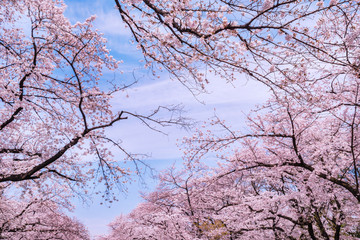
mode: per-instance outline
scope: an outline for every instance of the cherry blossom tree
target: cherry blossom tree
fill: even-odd
[[[2,2],[0,9],[0,51],[1,55],[0,66],[1,94],[0,133],[3,140],[0,150],[1,158],[0,182],[2,188],[12,183],[21,182],[41,184],[51,180],[77,183],[86,182],[99,172],[99,178],[110,188],[111,182],[128,175],[128,171],[115,162],[110,152],[105,145],[109,143],[116,146],[125,154],[125,158],[135,161],[135,156],[128,152],[116,141],[106,137],[104,130],[130,116],[137,118],[151,127],[152,123],[160,125],[182,123],[176,113],[168,120],[157,119],[156,114],[162,111],[173,111],[173,108],[160,107],[148,115],[143,115],[125,111],[113,113],[109,102],[114,94],[127,87],[115,82],[106,83],[101,77],[106,69],[114,72],[118,67],[119,62],[112,57],[105,45],[106,41],[99,32],[93,29],[92,25],[95,17],[88,18],[85,22],[72,25],[64,15],[65,6],[62,1],[43,0],[35,1],[17,1],[7,0]],[[88,166],[88,161],[80,160],[88,156],[97,157],[98,172],[96,166]]]
[[[88,233],[82,224],[62,213],[66,199],[77,186],[83,186],[87,180],[91,179],[91,170],[81,158],[89,154],[97,153],[99,157],[99,166],[103,167],[103,174],[109,174],[109,170],[120,177],[127,172],[115,166],[111,166],[103,155],[108,155],[107,149],[97,147],[105,140],[104,129],[125,118],[123,113],[111,113],[109,101],[113,92],[120,90],[119,86],[104,92],[98,85],[104,69],[115,70],[119,64],[110,55],[105,46],[106,40],[91,26],[95,17],[91,17],[83,23],[70,24],[69,20],[64,17],[65,6],[62,1],[43,0],[35,1],[18,1],[6,0],[1,2],[0,12],[0,134],[2,139],[0,149],[0,192],[0,239],[89,239]],[[86,145],[84,151],[79,150]],[[26,195],[29,197],[13,197]]]
[[[214,169],[200,168],[187,169],[180,172],[173,169],[162,174],[159,187],[153,192],[144,196],[145,202],[141,204],[127,216],[121,216],[111,223],[111,234],[100,239],[245,239],[249,238],[266,239],[356,239],[359,235],[359,225],[358,206],[348,195],[341,192],[324,193],[322,187],[312,188],[307,185],[304,191],[299,187],[303,187],[302,180],[298,181],[286,177],[286,170],[283,174],[283,182],[276,181],[273,171],[268,171],[267,176],[257,168],[257,171],[240,169],[236,157],[227,163]],[[332,187],[326,186],[326,191]]]
[[[29,201],[19,201],[5,198],[3,195],[0,203],[0,210],[1,214],[0,219],[0,239],[66,239],[70,240],[73,239],[86,240],[90,239],[88,231],[80,222],[65,215],[59,207],[59,204],[51,199],[33,199]]]
[[[177,107],[159,107],[147,114],[139,114],[125,110],[113,113],[109,102],[116,93],[118,98],[127,86],[116,79],[106,79],[106,72],[115,72],[120,62],[114,59],[106,47],[106,39],[93,26],[95,17],[91,16],[82,23],[71,24],[64,14],[66,6],[62,0],[3,0],[0,5],[0,136],[1,140],[0,147],[0,238],[19,239],[89,239],[88,235],[83,226],[75,220],[68,217],[62,212],[64,207],[69,208],[68,199],[76,194],[87,194],[90,182],[105,184],[105,200],[110,200],[112,188],[126,182],[131,172],[122,164],[123,160],[138,161],[137,156],[127,151],[117,139],[111,139],[106,136],[105,130],[113,125],[130,117],[136,118],[151,128],[172,124],[184,124]],[[124,155],[115,158],[109,149],[110,145],[114,146]],[[171,118],[161,119],[157,116],[164,112],[171,112]]]
[[[121,114],[113,114],[110,109],[109,102],[111,91],[107,92],[100,89],[98,85],[103,68],[113,70],[117,68],[118,62],[111,57],[105,46],[105,40],[100,34],[92,29],[93,16],[82,23],[77,23],[73,26],[64,16],[65,5],[60,1],[3,1],[1,8],[1,37],[0,41],[1,61],[1,138],[7,141],[2,141],[1,152],[1,166],[0,181],[3,186],[11,182],[17,182],[27,180],[34,180],[38,182],[43,179],[60,178],[70,181],[80,181],[87,177],[83,174],[79,174],[79,152],[68,151],[76,146],[84,145],[84,140],[89,138],[91,145],[83,152],[87,154],[96,152],[95,144],[104,137],[103,129],[110,126],[124,118]]]
[[[250,77],[267,84],[271,88],[282,87],[283,83],[272,76],[275,71],[279,79],[294,80],[294,64],[299,70],[304,62],[331,63],[335,66],[352,66],[355,60],[350,50],[357,37],[357,22],[358,1],[324,1],[302,0],[256,0],[244,1],[222,0],[173,1],[125,0],[121,1],[115,0],[117,6],[123,20],[130,29],[138,46],[143,52],[148,64],[156,63],[170,71],[174,77],[186,84],[195,84],[203,87],[214,73],[224,79],[231,81],[238,79],[240,73],[245,73]],[[313,68],[319,67],[316,63]]]

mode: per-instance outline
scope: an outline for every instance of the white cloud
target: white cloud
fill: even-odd
[[[96,0],[98,1],[87,1],[86,3],[77,1],[66,1],[67,7],[66,11],[66,15],[71,21],[73,23],[77,21],[83,21],[92,15],[96,15],[95,26],[97,28],[103,33],[110,36],[123,36],[130,40],[131,34],[129,29],[125,27],[125,25],[122,21],[119,12],[116,10],[114,2],[108,1]]]
[[[96,23],[96,27],[98,27],[101,32],[107,35],[115,36],[119,36],[126,37],[127,40],[129,40],[131,36],[131,33],[129,29],[125,27],[125,25],[122,21],[119,12],[117,12],[115,8],[109,9],[99,8],[100,12],[99,10],[96,14],[97,16]]]
[[[127,91],[128,98],[124,97],[125,93],[121,93],[113,99],[112,104],[114,111],[119,111],[124,110],[141,114],[148,113],[159,106],[183,104],[186,110],[185,117],[191,118],[196,121],[201,122],[213,117],[215,112],[221,118],[225,119],[234,126],[239,127],[244,124],[244,118],[247,112],[257,104],[262,103],[267,99],[268,95],[267,89],[258,83],[253,82],[228,84],[220,80],[212,82],[208,87],[211,93],[198,95],[197,99],[186,89],[179,83],[168,79],[142,85],[137,87],[132,88]],[[134,119],[129,119],[113,127],[108,133],[113,137],[120,137],[123,141],[125,146],[133,152],[151,153],[153,159],[180,159],[182,156],[176,145],[176,140],[191,134],[183,130],[178,129],[174,127],[163,130],[170,133],[167,135],[163,135],[153,131]]]
[[[130,97],[126,99],[114,99],[113,103],[114,109],[124,106],[128,108],[139,109],[146,108],[150,106],[172,104],[181,102],[187,106],[199,108],[203,105],[207,106],[225,104],[245,104],[252,105],[263,102],[268,98],[267,88],[259,83],[252,81],[247,82],[240,80],[231,84],[225,82],[220,79],[215,79],[218,81],[213,81],[205,87],[209,93],[204,93],[196,96],[196,99],[190,91],[186,89],[183,85],[177,82],[168,79],[166,80],[156,81],[132,88],[128,90],[128,94]],[[204,105],[200,103],[204,101]]]

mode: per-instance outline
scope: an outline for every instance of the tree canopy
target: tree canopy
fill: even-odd
[[[240,239],[244,238],[271,239],[359,239],[360,214],[359,106],[360,80],[359,76],[360,28],[359,1],[332,0],[328,1],[302,0],[178,0],[115,0],[116,10],[131,32],[135,43],[142,52],[146,61],[145,67],[164,69],[192,91],[205,90],[209,81],[258,81],[268,87],[270,94],[269,100],[248,116],[248,131],[235,130],[223,119],[216,118],[210,123],[222,131],[212,131],[208,125],[194,131],[194,136],[184,140],[185,157],[184,169],[170,169],[160,175],[160,183],[156,191],[144,195],[144,202],[128,215],[121,216],[111,224],[112,232],[103,239]],[[113,157],[108,144],[115,146],[131,161],[137,161],[136,157],[123,148],[120,141],[106,137],[105,130],[128,117],[135,117],[151,128],[155,125],[185,124],[177,108],[161,107],[146,115],[126,111],[112,112],[110,100],[114,94],[128,87],[115,81],[107,86],[103,84],[105,71],[117,71],[119,62],[110,55],[103,35],[93,28],[94,17],[90,17],[82,23],[71,24],[64,15],[65,5],[62,0],[3,0],[0,9],[0,152],[0,238],[36,239],[40,238],[85,239],[90,238],[83,225],[63,213],[63,208],[72,208],[67,199],[80,189],[86,190],[87,182],[99,181],[105,184],[107,194],[130,173]],[[205,157],[217,155],[218,166],[207,166]],[[155,116],[163,110],[173,113],[168,119],[160,119]]]

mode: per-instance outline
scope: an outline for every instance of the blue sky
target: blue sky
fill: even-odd
[[[132,82],[136,78],[140,81],[125,93],[118,94],[112,101],[114,111],[126,109],[134,112],[143,113],[155,108],[160,105],[183,104],[187,112],[185,116],[201,123],[215,114],[230,123],[236,129],[244,128],[244,117],[255,105],[264,102],[268,94],[264,87],[252,82],[247,83],[245,77],[239,76],[240,81],[228,85],[220,79],[214,77],[207,89],[211,94],[203,94],[195,97],[178,82],[170,80],[166,73],[159,73],[160,78],[156,79],[142,67],[141,61],[142,57],[136,46],[130,44],[131,35],[124,27],[112,1],[92,0],[64,0],[68,7],[65,13],[72,23],[83,20],[92,15],[96,15],[95,27],[101,31],[108,40],[108,47],[115,58],[124,61],[119,68],[125,73],[110,73],[103,76],[114,76],[120,84]],[[170,166],[175,162],[179,167],[181,163],[182,153],[176,145],[177,139],[192,135],[192,133],[173,127],[162,129],[167,135],[153,131],[134,119],[130,119],[116,125],[108,131],[109,137],[123,140],[123,145],[129,152],[144,153],[150,155],[145,161],[159,171]],[[110,205],[100,205],[102,199],[95,197],[85,205],[76,200],[76,209],[72,214],[85,224],[93,236],[106,233],[108,224],[118,215],[129,213],[141,200],[139,191],[149,191],[155,187],[157,182],[148,175],[143,175],[146,187],[138,181],[128,184],[128,192],[119,195],[119,201]]]

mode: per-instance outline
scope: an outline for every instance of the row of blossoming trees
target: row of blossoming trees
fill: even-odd
[[[194,137],[185,140],[186,153],[184,170],[171,169],[161,175],[158,190],[144,196],[145,202],[137,207],[130,215],[120,217],[111,225],[112,231],[107,239],[278,239],[359,239],[360,203],[359,119],[360,63],[360,28],[359,1],[265,0],[198,0],[194,1],[114,0],[120,15],[131,31],[149,66],[164,68],[190,89],[206,89],[206,83],[213,80],[242,81],[245,77],[266,84],[271,94],[270,100],[248,117],[249,131],[243,132],[233,129],[220,119],[216,119],[211,123],[223,130],[212,132],[206,128],[197,130]],[[17,239],[89,239],[83,225],[63,214],[63,208],[72,208],[66,199],[77,193],[86,193],[87,183],[94,180],[105,183],[107,193],[129,173],[112,156],[107,147],[112,144],[122,151],[129,160],[136,161],[135,157],[122,148],[121,143],[108,138],[104,130],[129,116],[138,118],[146,124],[183,124],[182,119],[173,115],[167,120],[160,120],[153,117],[161,110],[177,110],[168,108],[159,108],[147,115],[139,115],[125,110],[114,114],[108,101],[121,87],[110,88],[99,82],[104,69],[116,70],[118,63],[109,55],[103,36],[92,28],[93,17],[73,26],[64,16],[64,3],[60,0],[2,0],[0,7],[0,129],[1,138],[0,155],[0,238]],[[217,154],[219,167],[207,167],[204,158]]]
[[[121,17],[131,30],[148,63],[166,68],[176,78],[189,87],[206,87],[207,81],[242,81],[244,77],[261,82],[269,87],[271,98],[248,117],[248,131],[243,132],[233,129],[220,119],[216,119],[211,123],[223,130],[208,131],[207,127],[198,130],[194,137],[186,139],[184,143],[187,150],[185,158],[186,167],[182,170],[170,169],[160,175],[160,184],[155,191],[144,196],[144,202],[128,215],[119,217],[111,225],[111,234],[103,239],[327,239],[360,239],[360,133],[359,129],[360,85],[360,1],[262,0],[239,1],[235,0],[158,1],[146,0],[115,0]],[[204,158],[214,155],[218,155],[219,167],[207,167]]]

